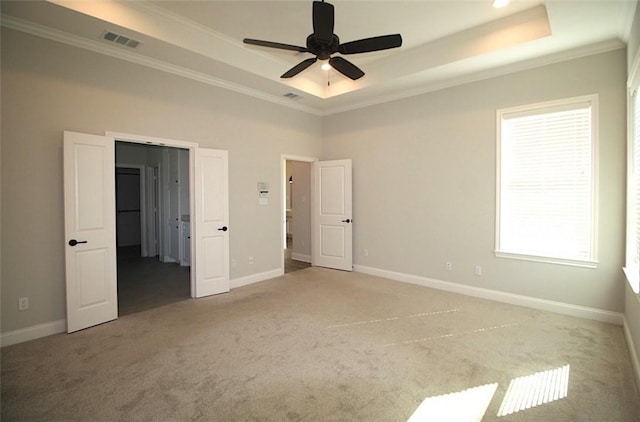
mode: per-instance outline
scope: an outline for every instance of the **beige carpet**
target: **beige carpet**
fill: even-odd
[[[310,268],[209,298],[188,300],[123,317],[116,321],[69,335],[61,334],[2,349],[1,421],[408,421],[429,420],[540,421],[639,421],[638,394],[621,327],[473,298],[353,273]]]

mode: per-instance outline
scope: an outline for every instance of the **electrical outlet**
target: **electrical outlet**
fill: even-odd
[[[452,263],[449,261],[448,260],[445,264],[445,267],[447,271],[451,271],[452,269]]]
[[[482,274],[482,267],[479,265],[475,265],[474,271],[476,276],[481,276]]]
[[[29,309],[29,301],[28,297],[22,297],[18,299],[18,307],[19,311],[21,311]]]
[[[365,257],[368,257],[369,256],[369,252],[368,249],[365,248],[363,252]]]
[[[251,266],[254,262],[254,260],[253,256],[249,256],[248,258],[248,262]]]
[[[236,268],[237,264],[236,260],[234,258],[233,260],[232,258],[231,263],[232,268]]]

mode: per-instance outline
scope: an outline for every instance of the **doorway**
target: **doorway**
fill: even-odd
[[[188,183],[190,216],[189,220],[188,251],[193,254],[190,267],[190,297],[197,298],[228,292],[230,288],[229,275],[229,200],[228,151],[200,147],[195,143],[109,132],[101,135],[64,131],[63,143],[65,236],[67,243],[65,250],[65,273],[67,316],[67,329],[69,333],[117,319],[118,315],[115,181],[114,173],[116,141],[123,141],[127,143],[174,147],[188,151]],[[168,219],[168,213],[163,213],[163,206],[158,206],[160,229],[176,222]],[[166,237],[161,229],[159,239],[162,246],[159,253],[166,257]],[[168,175],[168,165],[163,164],[160,175]],[[145,244],[143,234],[141,248],[144,256]],[[141,231],[145,232],[145,224],[141,224]],[[145,216],[143,207],[140,215]],[[159,204],[165,204],[160,197]]]
[[[312,262],[311,253],[311,183],[312,161],[306,160],[284,158],[284,177],[283,181],[284,203],[283,207],[285,211],[284,216],[283,260],[284,274],[310,267]]]
[[[118,314],[122,316],[155,308],[187,299],[191,297],[190,268],[190,216],[189,153],[186,149],[120,142],[116,142],[116,230]]]
[[[116,243],[118,256],[141,256],[141,187],[140,189],[142,165],[135,168],[129,167],[116,166],[115,173],[116,199]]]

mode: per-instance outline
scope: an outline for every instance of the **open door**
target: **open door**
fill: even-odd
[[[341,270],[352,271],[353,267],[352,262],[352,163],[350,159],[345,160],[323,161],[315,162],[313,171],[314,181],[314,190],[312,207],[313,223],[313,265]]]
[[[114,138],[64,131],[64,194],[65,216],[65,243],[67,312],[67,329],[69,333],[118,318],[117,295],[115,216],[115,179],[114,175],[115,157],[115,143]]]
[[[67,332],[73,332],[118,318],[117,293],[117,271],[115,205],[115,135],[101,136],[64,131],[64,161],[65,249],[67,311]],[[192,297],[200,297],[229,291],[228,170],[228,152],[189,146],[194,153],[195,171],[193,190],[195,208],[193,213],[192,240]]]
[[[230,291],[229,272],[229,241],[228,212],[228,151],[199,148],[195,148],[195,209],[193,213],[195,220],[195,230],[192,234],[195,238],[195,255],[192,267],[195,271],[195,287],[192,291],[192,297],[201,297]]]

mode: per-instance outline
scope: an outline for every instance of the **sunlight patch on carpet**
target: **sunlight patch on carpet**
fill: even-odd
[[[461,421],[468,422],[481,421],[493,397],[498,386],[498,383],[493,383],[467,389],[461,391],[438,396],[429,397],[424,400],[407,421],[408,422],[445,421]]]
[[[554,369],[536,373],[511,380],[510,384],[497,416],[506,416],[520,411],[565,398],[568,393],[568,385],[570,365],[567,365]]]

